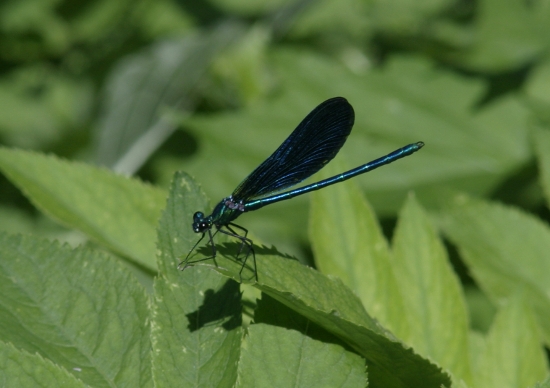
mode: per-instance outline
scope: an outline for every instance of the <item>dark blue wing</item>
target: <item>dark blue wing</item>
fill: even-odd
[[[352,106],[343,97],[336,97],[325,101],[312,110],[307,116],[273,154],[254,170],[235,190],[232,195],[235,201],[246,201],[264,196],[284,189],[297,184],[317,172],[336,155],[345,142],[354,123],[354,112]]]

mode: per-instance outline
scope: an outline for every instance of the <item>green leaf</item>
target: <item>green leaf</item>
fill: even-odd
[[[321,272],[338,277],[358,295],[368,312],[395,333],[405,330],[408,323],[403,317],[404,307],[392,266],[389,249],[375,215],[356,184],[357,180],[363,179],[368,180],[369,176],[362,176],[354,180],[341,183],[312,193],[309,229],[316,265]],[[344,164],[337,161],[326,166],[317,176],[320,180],[348,169]]]
[[[85,80],[76,80],[60,71],[46,65],[34,62],[33,65],[21,66],[0,79],[0,105],[2,109],[0,113],[0,132],[3,144],[24,148],[51,148],[52,144],[74,140],[85,136],[81,129],[89,118],[92,101],[92,85]],[[74,152],[75,144],[69,144],[70,152]],[[41,90],[39,94],[33,91]]]
[[[448,386],[450,382],[447,376],[436,367],[420,357],[397,340],[368,315],[357,296],[336,278],[329,278],[312,269],[302,265],[292,259],[273,254],[273,249],[255,247],[259,282],[254,284],[258,289],[314,322],[346,343],[367,360],[370,381],[387,388],[400,387],[438,387],[442,384]],[[239,273],[243,263],[235,261],[235,255],[238,249],[238,244],[227,244],[219,248],[216,259],[217,267],[212,260],[200,261],[197,265],[214,268],[219,272],[236,280],[240,279]],[[242,279],[254,280],[253,261],[250,257],[242,273]]]
[[[464,286],[464,295],[468,306],[470,326],[471,330],[481,332],[479,333],[484,333],[488,332],[497,310],[495,306],[483,291],[474,284]]]
[[[527,101],[539,117],[547,123],[550,123],[550,96],[547,92],[550,87],[550,60],[547,59],[538,63],[529,74],[524,86],[525,96]]]
[[[313,339],[325,342],[339,345],[346,348],[346,344],[330,333],[315,323],[266,294],[259,291],[261,298],[257,298],[256,309],[255,307],[253,318],[254,323],[263,323],[297,331]]]
[[[86,385],[62,368],[43,358],[39,354],[32,355],[23,351],[17,350],[12,344],[0,342],[0,367],[2,378],[2,386],[7,387],[42,387],[46,388],[57,387],[86,387]]]
[[[546,130],[539,130],[534,130],[534,146],[537,157],[538,164],[540,173],[540,181],[546,201],[547,207],[550,207],[550,155],[548,154],[548,150],[550,146],[550,133]]]
[[[56,15],[55,1],[42,1],[38,2],[31,0],[24,0],[15,2],[5,2],[2,5],[2,25],[3,35],[6,34],[9,38],[3,42],[9,50],[1,55],[6,56],[11,60],[15,59],[26,62],[31,58],[39,58],[45,55],[55,55],[67,49],[70,43],[71,37],[63,18]],[[11,40],[18,40],[17,44],[5,44]],[[31,40],[35,44],[30,44]]]
[[[163,277],[155,279],[155,290],[152,329],[153,355],[153,372],[155,384],[159,386],[202,386],[233,387],[235,383],[242,335],[241,324],[239,287],[237,283],[205,268],[192,268],[180,273],[174,268],[180,275],[180,279],[176,284]]]
[[[460,253],[478,284],[497,306],[507,300],[519,290],[523,291],[538,320],[546,344],[550,344],[550,301],[548,297],[550,293],[550,263],[547,258],[550,247],[550,228],[538,219],[517,209],[502,205],[473,199],[463,195],[458,195],[448,201],[443,211],[439,215],[439,220],[444,232],[458,248]]]
[[[545,380],[538,383],[533,386],[533,388],[550,388],[550,376],[545,379]]]
[[[304,2],[299,5],[306,5],[305,9],[297,9],[299,12],[290,16],[298,19],[295,21],[290,19],[288,37],[295,39],[316,39],[314,40],[326,39],[330,44],[333,49],[333,53],[343,50],[345,56],[346,49],[357,54],[362,58],[362,52],[355,51],[354,44],[365,41],[365,37],[371,35],[374,22],[376,18],[371,18],[372,12],[371,2],[366,2],[359,0],[342,0],[338,1],[332,1]]]
[[[80,230],[117,253],[133,260],[150,269],[155,270],[154,230],[165,198],[164,192],[134,179],[118,176],[108,171],[79,163],[63,161],[53,156],[48,156],[26,151],[0,148],[0,170],[42,211],[63,224]]]
[[[353,387],[365,387],[367,383],[364,361],[361,357],[344,349],[340,346],[315,340],[297,331],[264,324],[252,324],[248,329],[248,334],[242,345],[242,355],[239,364],[239,378],[237,387]]]
[[[256,248],[256,258],[259,281],[255,287],[319,325],[346,343],[367,360],[369,371],[369,380],[388,388],[397,387],[438,387],[442,384],[449,386],[449,378],[437,368],[408,349],[368,315],[357,296],[336,278],[329,278],[312,269],[300,264],[294,260],[269,253],[274,250]],[[242,264],[234,259],[239,244],[229,244],[224,247],[218,248],[217,267],[210,261],[199,262],[200,266],[209,266],[238,281]],[[243,279],[254,279],[254,272],[248,267],[253,264],[248,262],[242,273]],[[395,365],[400,365],[396,370]]]
[[[439,365],[450,371],[454,378],[461,379],[471,385],[472,381],[469,356],[468,314],[460,282],[450,264],[444,247],[429,219],[412,194],[408,199],[400,215],[393,242],[393,266],[399,286],[402,292],[407,319],[410,323],[408,332],[395,332],[403,341],[411,345],[418,353],[437,361]]]
[[[518,295],[510,299],[509,303],[500,310],[487,337],[484,348],[477,361],[474,365],[476,370],[475,377],[475,387],[497,387],[502,388],[527,387],[544,378],[549,373],[547,358],[539,339],[537,324],[532,312],[526,303]]]
[[[239,273],[242,269],[242,280],[254,280],[253,266],[256,261],[259,282],[254,284],[260,290],[312,321],[337,337],[365,358],[368,364],[370,380],[384,387],[438,387],[451,384],[448,377],[437,368],[405,347],[368,315],[359,299],[337,279],[329,278],[310,268],[304,266],[291,259],[275,255],[273,249],[255,247],[256,259],[249,258],[244,268],[241,262],[234,259],[239,243],[230,243],[223,246],[217,245],[217,259],[198,262],[194,265],[214,268],[219,272],[236,280],[241,280]],[[204,209],[204,201],[199,190],[194,187],[189,179],[182,175],[182,179],[175,177],[173,185],[173,204],[169,203],[164,220],[173,226],[167,228],[169,234],[159,233],[159,242],[169,248],[161,250],[162,261],[169,265],[159,265],[162,274],[166,270],[166,276],[176,276],[174,269],[180,257],[185,256],[190,245],[192,232],[188,227],[181,229],[181,219],[191,219],[191,209]],[[198,248],[198,253],[210,255],[210,248]],[[178,186],[183,194],[176,193]]]
[[[168,203],[160,223],[158,235],[159,263],[160,276],[155,280],[155,287],[152,328],[153,360],[153,374],[156,386],[200,386],[233,387],[237,377],[237,367],[242,336],[239,284],[214,272],[200,267],[189,268],[182,272],[177,269],[177,265],[187,253],[195,236],[186,220],[190,220],[194,211],[206,203],[204,196],[191,179],[185,173],[176,173],[173,180]]]
[[[286,379],[293,378],[288,375],[288,371],[292,371],[296,374],[304,374],[301,370],[303,365],[308,365],[309,370],[306,375],[312,376],[322,374],[327,379],[337,379],[341,381],[346,381],[350,384],[355,382],[365,387],[367,379],[364,360],[355,354],[350,352],[345,343],[313,322],[267,295],[262,293],[254,313],[254,324],[261,324],[265,327],[277,327],[287,329],[277,332],[281,335],[287,335],[298,338],[286,346],[281,346],[278,341],[269,346],[265,345],[260,349],[254,341],[247,345],[253,344],[256,357],[245,360],[244,354],[248,349],[243,345],[243,365],[240,365],[240,380],[247,381],[249,375],[261,382],[265,380],[272,381],[277,378],[272,375],[280,375]],[[323,359],[311,354],[307,358],[316,359],[315,366],[306,360],[302,362],[300,357],[296,358],[292,356],[296,361],[290,363],[286,357],[274,362],[268,361],[272,355],[261,356],[259,352],[264,352],[268,349],[274,349],[279,356],[288,350],[290,355],[295,355],[296,350],[302,349],[307,352],[308,348],[304,344],[311,344],[317,347],[323,342],[327,348],[327,352],[333,355],[340,354],[342,361],[338,368],[331,369],[331,364],[325,365]],[[300,383],[303,380],[307,380],[308,376],[303,376],[295,382],[272,384],[278,386],[288,386]],[[305,386],[340,386],[338,382],[334,382],[330,385],[311,382]],[[271,375],[262,377],[262,370],[272,364]],[[264,359],[266,366],[259,368],[255,367]],[[270,334],[269,329],[265,329],[267,336],[257,338],[268,338]],[[278,370],[282,364],[284,368]],[[333,364],[339,364],[335,360]],[[299,338],[300,333],[303,337]]]
[[[100,163],[115,167],[116,171],[132,174],[137,171],[152,153],[167,139],[178,126],[165,115],[169,109],[183,109],[192,110],[196,102],[196,90],[215,56],[241,35],[244,29],[238,24],[228,23],[203,34],[189,35],[183,38],[161,41],[141,52],[124,59],[113,70],[107,82],[108,87],[104,98],[103,113],[100,118],[99,143],[97,159]]]
[[[540,3],[527,4],[516,0],[479,0],[473,25],[468,27],[473,36],[472,44],[468,49],[461,51],[456,55],[452,55],[449,59],[473,70],[497,73],[514,70],[525,66],[536,59],[544,51],[549,47],[546,38],[549,31],[548,26],[550,15],[547,10],[547,5]]]
[[[267,94],[273,89],[275,81],[268,70],[267,57],[266,53],[272,38],[273,31],[262,24],[258,24],[246,30],[238,40],[214,60],[211,73],[215,83],[210,86],[210,98],[215,101],[221,97],[225,98],[218,103],[234,106],[239,102],[247,105],[252,104]],[[227,89],[224,94],[223,89]]]
[[[122,37],[114,39],[116,35],[128,34],[134,23],[133,13],[139,6],[142,1],[120,0],[116,2],[112,2],[108,0],[97,0],[88,6],[81,9],[80,12],[69,13],[75,16],[70,24],[71,28],[69,32],[73,35],[73,39],[77,38],[81,41],[90,44],[101,42],[105,44],[109,41],[113,45],[118,48],[127,40]],[[120,23],[123,19],[126,23]]]
[[[430,19],[447,11],[452,5],[452,0],[422,0],[418,1],[398,0],[375,0],[370,2],[371,9],[368,15],[371,21],[376,27],[379,32],[394,36],[398,34],[406,36],[410,39],[412,34],[422,29],[426,29],[426,24]]]
[[[149,313],[145,291],[130,274],[116,261],[83,248],[74,249],[54,243],[30,237],[0,235],[0,296],[0,339],[30,353],[37,353],[42,357],[64,368],[86,384],[96,387],[111,387],[115,385],[138,387],[151,387]]]

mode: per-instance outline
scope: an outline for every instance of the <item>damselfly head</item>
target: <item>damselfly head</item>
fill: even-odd
[[[205,217],[204,213],[200,212],[195,212],[193,216],[193,222],[192,226],[195,233],[204,233],[206,230],[210,229],[212,225],[209,219]]]

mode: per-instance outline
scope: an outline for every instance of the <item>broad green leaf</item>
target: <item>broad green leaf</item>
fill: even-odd
[[[165,198],[165,192],[136,180],[116,175],[106,170],[79,163],[65,161],[53,156],[48,156],[26,151],[0,148],[0,170],[42,211],[67,226],[78,229],[115,252],[132,260],[152,270],[156,270],[154,241],[155,229]]]
[[[131,387],[151,387],[149,311],[145,291],[121,264],[109,258],[82,248],[73,249],[51,242],[30,237],[0,235],[0,296],[0,339],[30,353],[37,353],[42,357],[64,368],[86,384],[96,387],[126,386]]]
[[[337,387],[365,387],[367,383],[364,360],[359,356],[335,344],[318,341],[307,336],[297,331],[259,323],[250,326],[247,330],[248,334],[243,343],[241,358],[239,364],[239,377],[237,387],[324,387],[328,388]]]
[[[258,289],[302,315],[337,337],[367,359],[370,381],[376,381],[373,386],[394,387],[437,387],[450,385],[449,378],[436,367],[417,355],[410,349],[406,348],[367,314],[359,299],[337,279],[329,278],[310,268],[304,266],[289,258],[282,257],[272,249],[255,246],[256,260],[249,258],[242,274],[242,279],[247,281],[255,279],[252,267],[256,261],[259,282],[254,284]],[[190,217],[192,209],[200,208],[205,205],[199,192],[188,179],[180,179],[176,177],[173,185],[175,191],[178,186],[183,194],[173,194],[171,198],[178,201],[179,205],[175,207],[169,203],[167,209],[173,208],[180,210],[176,212],[167,211],[165,220],[176,228],[183,217]],[[189,248],[191,232],[189,228],[185,227],[169,234],[159,234],[159,238],[165,240],[171,254],[161,253],[166,266],[159,265],[162,273],[166,267],[166,276],[174,277],[175,269],[179,257],[184,256]],[[207,260],[196,263],[196,266],[214,268],[219,272],[236,280],[240,279],[241,262],[236,262],[234,257],[239,243],[230,243],[222,246],[217,245],[218,254],[215,260]],[[198,249],[199,255],[210,254],[210,249],[207,247]]]
[[[108,79],[103,108],[103,113],[100,119],[97,161],[115,168],[116,171],[131,174],[138,170],[147,159],[171,134],[178,126],[165,115],[169,109],[181,109],[192,110],[196,103],[196,90],[215,56],[242,34],[242,26],[229,23],[206,33],[190,35],[181,38],[161,41],[138,53],[124,59],[114,68]]]
[[[345,343],[340,340],[335,336],[307,318],[266,294],[259,291],[260,297],[256,301],[256,307],[254,310],[253,323],[262,323],[297,331],[313,339],[327,343],[331,343],[346,348]]]
[[[254,379],[261,383],[265,376],[269,377],[266,381],[277,381],[279,375],[287,381],[280,380],[271,386],[290,386],[298,385],[314,387],[324,386],[335,387],[357,384],[355,385],[365,387],[367,379],[365,361],[355,353],[350,352],[342,341],[313,322],[266,294],[262,294],[254,311],[254,324],[262,324],[265,335],[257,336],[258,330],[254,339],[250,342],[243,344],[243,354],[239,368],[239,381],[250,381]],[[269,345],[260,345],[264,341],[272,341],[272,334],[286,338],[291,337],[291,342],[283,346],[278,340]],[[319,349],[319,354],[316,353],[303,357],[295,353],[301,350],[306,353],[311,352],[311,348],[319,348],[322,343],[323,349]],[[279,360],[267,361],[273,356],[281,358]],[[309,379],[314,376],[318,379],[315,383]],[[265,375],[264,370],[270,370],[269,376]],[[300,375],[298,379],[288,375]],[[252,383],[247,386],[257,386]],[[254,330],[257,325],[250,327]],[[338,359],[332,359],[337,355]],[[325,359],[324,355],[330,356]],[[244,387],[248,385],[241,383]]]
[[[37,354],[32,355],[26,352],[16,349],[12,344],[0,342],[0,357],[1,383],[3,387],[41,387],[45,388],[58,387],[67,387],[84,388],[86,385],[62,368],[45,359]]]
[[[316,265],[321,272],[338,277],[358,295],[368,312],[385,326],[397,333],[407,330],[408,321],[403,319],[404,308],[392,265],[388,245],[373,211],[356,184],[358,180],[369,180],[369,174],[356,178],[352,181],[345,182],[314,192],[312,196],[309,228]],[[337,161],[328,165],[317,176],[319,181],[349,169]],[[382,168],[391,169],[393,165]],[[396,163],[407,163],[403,160]]]
[[[198,386],[234,387],[237,375],[237,367],[242,337],[240,295],[238,283],[224,277],[217,273],[204,268],[197,267],[188,269],[181,273],[179,282],[173,282],[165,277],[155,279],[155,289],[152,328],[153,356],[153,375],[156,386]]]
[[[205,205],[204,195],[186,174],[177,173],[174,177],[168,203],[160,223],[158,234],[158,264],[160,272],[159,277],[155,279],[155,289],[152,326],[153,362],[153,375],[156,386],[177,387],[175,386],[233,387],[237,377],[237,367],[242,336],[240,295],[238,283],[206,268],[194,267],[181,271],[177,270],[177,265],[187,253],[196,237],[189,226],[192,212]]]
[[[514,296],[499,312],[487,337],[484,349],[475,365],[475,387],[513,388],[528,387],[548,375],[548,362],[542,345],[539,339],[537,323],[529,307],[518,296]]]
[[[550,293],[550,262],[547,257],[550,250],[550,228],[538,219],[517,209],[499,204],[486,202],[470,198],[465,195],[456,195],[446,206],[439,216],[440,225],[445,233],[456,246],[478,284],[497,306],[502,303],[522,289],[538,320],[546,344],[550,344],[550,301],[548,297]]]
[[[411,349],[406,347],[369,316],[358,297],[337,278],[328,277],[289,258],[283,257],[272,249],[256,247],[256,259],[259,282],[255,283],[255,287],[319,325],[346,343],[367,360],[370,382],[376,381],[376,385],[388,388],[399,387],[438,387],[442,384],[446,386],[450,384],[448,377],[435,366],[417,355]],[[238,281],[242,263],[235,261],[235,255],[238,249],[238,243],[218,247],[217,266],[210,259],[196,264],[213,268],[219,272]],[[243,280],[254,280],[253,260],[249,258],[242,274]]]
[[[537,156],[537,158],[540,174],[540,183],[542,187],[546,200],[547,207],[550,207],[550,155],[548,154],[548,150],[550,146],[550,133],[546,130],[535,130],[534,133],[534,145]]]
[[[433,360],[451,372],[454,378],[461,379],[471,385],[472,381],[469,356],[468,314],[460,282],[449,263],[446,250],[424,211],[420,206],[414,196],[410,195],[400,215],[393,242],[393,266],[403,299],[409,324],[408,331],[394,333],[401,339],[412,346],[420,354]]]

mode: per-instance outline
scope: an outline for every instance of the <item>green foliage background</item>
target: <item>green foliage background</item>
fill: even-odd
[[[0,379],[2,386],[257,387],[550,387],[547,349],[550,345],[550,68],[550,0],[269,0],[214,0],[199,2],[171,0],[9,0],[0,4],[0,346]],[[364,163],[411,142],[424,141],[427,145],[417,154],[356,179],[241,216],[237,221],[251,231],[257,254],[258,283],[248,264],[243,271],[244,284],[238,284],[240,263],[235,261],[236,244],[217,236],[219,257],[181,272],[175,268],[198,238],[190,229],[192,212],[209,210],[267,157],[316,105],[333,96],[343,96],[355,107],[355,128],[336,159],[309,181],[319,180]]]

